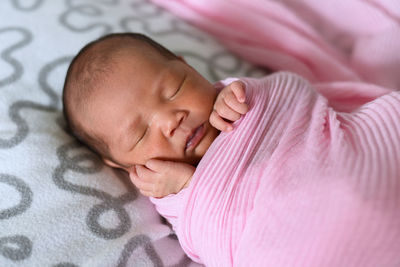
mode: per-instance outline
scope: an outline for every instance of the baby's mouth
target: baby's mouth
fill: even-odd
[[[205,129],[204,124],[203,124],[198,127],[199,128],[194,129],[193,133],[187,138],[186,143],[186,148],[185,146],[186,151],[190,151],[194,149],[203,137],[205,133]]]

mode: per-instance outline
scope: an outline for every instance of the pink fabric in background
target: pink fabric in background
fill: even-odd
[[[400,0],[277,0],[273,1],[257,0],[151,0],[155,3],[169,10],[183,19],[212,34],[235,53],[256,64],[267,67],[273,70],[288,70],[299,74],[311,81],[327,82],[332,81],[364,81],[395,89],[400,89],[400,51]]]
[[[344,266],[349,267],[395,267],[400,266],[400,129],[400,94],[377,86],[370,86],[355,82],[345,82],[319,85],[317,89],[300,76],[285,72],[276,73],[261,79],[240,79],[246,83],[246,101],[250,107],[250,111],[235,124],[235,131],[220,134],[200,161],[189,187],[175,195],[171,195],[161,199],[152,199],[158,211],[172,223],[183,249],[193,260],[209,266],[326,267]],[[331,93],[333,87],[337,93]]]

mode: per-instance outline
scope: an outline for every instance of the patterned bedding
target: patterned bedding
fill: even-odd
[[[65,131],[60,95],[68,63],[81,47],[91,40],[110,32],[132,31],[145,33],[182,56],[202,74],[213,82],[229,76],[261,76],[263,71],[239,59],[206,34],[186,24],[169,13],[147,1],[109,0],[1,0],[0,5],[0,266],[199,266],[185,255],[169,225],[158,215],[150,201],[138,193],[125,174],[104,166],[96,156],[80,145]]]

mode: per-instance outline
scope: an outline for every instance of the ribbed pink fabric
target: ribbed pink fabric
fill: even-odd
[[[299,74],[311,81],[364,81],[395,89],[400,88],[400,77],[398,73],[400,66],[400,1],[396,0],[246,0],[153,0],[151,1],[171,11],[176,15],[189,22],[212,34],[235,53],[258,65],[267,67],[273,70],[288,70]]]
[[[207,266],[336,267],[396,267],[400,265],[400,93],[373,86],[353,82],[332,84],[321,84],[315,87],[299,76],[286,72],[280,72],[261,79],[241,78],[246,85],[247,102],[250,107],[249,112],[235,123],[234,131],[220,134],[200,162],[188,188],[175,195],[171,195],[162,199],[152,199],[160,213],[173,224],[183,249],[194,260]],[[330,92],[333,87],[342,93],[337,95]]]

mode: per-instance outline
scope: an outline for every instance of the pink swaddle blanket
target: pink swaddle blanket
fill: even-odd
[[[295,72],[312,82],[347,81],[364,81],[395,89],[400,89],[400,77],[398,73],[400,66],[400,0],[200,0],[150,0],[169,10],[181,18],[208,32],[214,36],[232,51],[249,61],[260,66],[265,66],[275,71],[282,70]]]
[[[249,112],[235,123],[234,131],[220,134],[200,162],[189,186],[178,194],[159,199],[152,199],[160,213],[172,223],[184,250],[192,259],[208,266],[305,266],[309,267],[336,266],[400,266],[400,136],[400,93],[373,86],[351,82],[313,86],[300,76],[282,71],[260,79],[241,79],[246,85],[247,102],[250,107]]]

